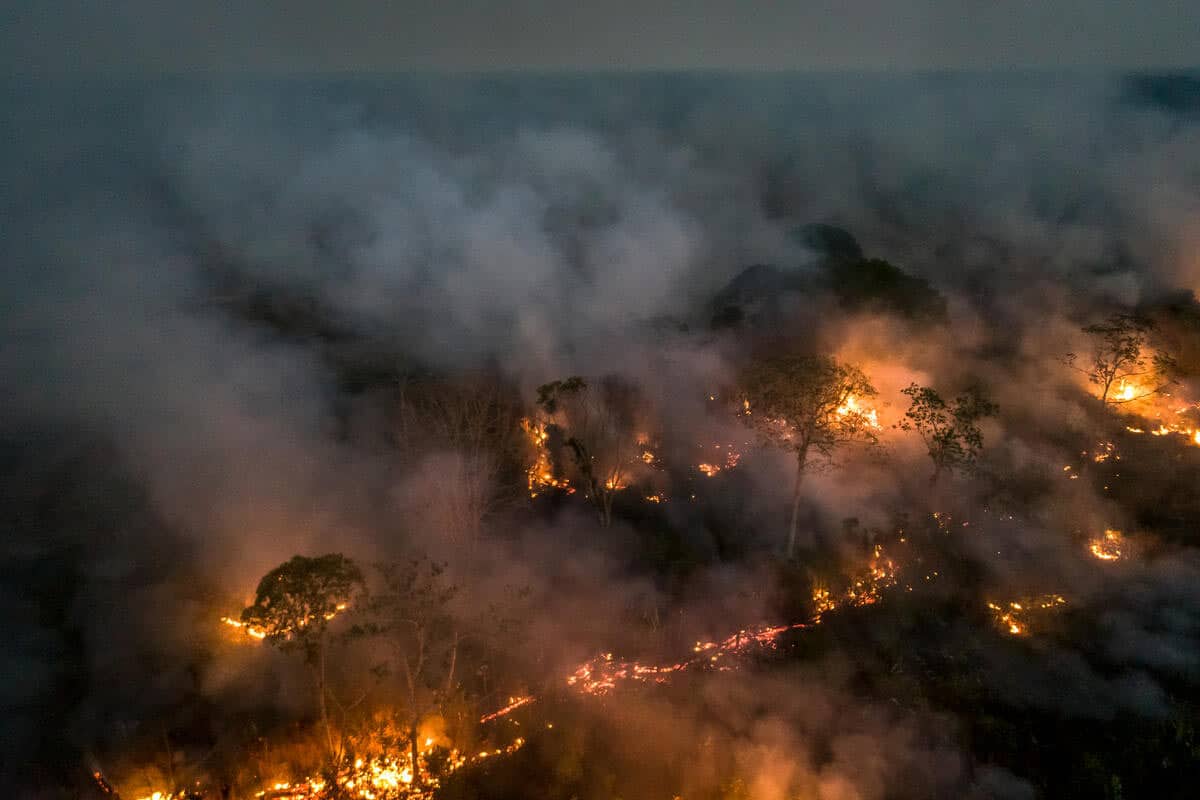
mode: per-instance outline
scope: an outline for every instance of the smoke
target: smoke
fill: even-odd
[[[367,562],[413,548],[454,558],[458,542],[441,531],[444,474],[464,468],[461,452],[406,457],[388,446],[400,376],[485,371],[528,402],[539,383],[573,374],[619,374],[636,386],[667,441],[742,445],[755,453],[702,508],[673,504],[663,519],[709,565],[667,587],[639,566],[640,532],[624,522],[604,531],[575,507],[536,521],[500,508],[473,596],[487,602],[517,585],[531,588],[530,666],[553,675],[600,647],[643,647],[629,624],[684,598],[674,637],[713,636],[770,613],[774,579],[761,564],[719,564],[722,550],[761,548],[775,537],[790,489],[787,457],[758,447],[705,399],[729,385],[748,347],[734,334],[709,329],[712,296],[751,263],[776,264],[790,276],[819,276],[821,258],[792,233],[800,224],[827,220],[852,230],[869,256],[887,257],[947,296],[948,321],[926,326],[873,310],[846,311],[823,289],[790,296],[794,341],[864,365],[891,420],[903,412],[898,391],[914,381],[956,390],[981,382],[1004,411],[986,430],[989,470],[1056,485],[1030,492],[1018,523],[982,519],[985,497],[944,498],[972,521],[968,553],[994,592],[1068,591],[1095,615],[1095,646],[1056,645],[1039,660],[1015,650],[986,651],[985,674],[1005,701],[1074,716],[1166,713],[1167,683],[1194,677],[1197,630],[1194,557],[1168,549],[1100,587],[1062,531],[1128,524],[1116,503],[1058,478],[1069,452],[1062,432],[1093,424],[1077,384],[1049,362],[1069,349],[1080,321],[1115,304],[1141,304],[1200,282],[1200,128],[1195,119],[1143,101],[1122,78],[579,77],[9,86],[4,208],[12,233],[2,241],[5,510],[12,573],[0,586],[13,647],[5,657],[4,722],[14,764],[48,784],[69,753],[113,746],[127,728],[180,713],[197,697],[228,707],[296,710],[297,679],[267,657],[194,658],[198,621],[244,599],[261,573],[293,554],[341,550]],[[1000,769],[971,763],[962,740],[929,734],[943,721],[890,712],[858,697],[833,661],[819,661],[811,675],[720,683],[685,713],[695,718],[684,739],[719,725],[734,760],[761,778],[750,794],[770,799],[798,786],[822,799],[891,797],[899,780],[910,795],[1023,796],[1024,783]],[[815,531],[834,531],[846,516],[881,529],[925,492],[923,452],[910,440],[893,443],[890,463],[852,455],[849,470],[817,476],[804,487]],[[782,704],[762,719],[743,710],[766,696]],[[669,487],[682,500],[695,486]]]

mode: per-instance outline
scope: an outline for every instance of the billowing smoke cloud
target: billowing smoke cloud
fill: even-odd
[[[1195,116],[1146,102],[1125,79],[564,77],[546,78],[8,87],[11,142],[5,152],[3,338],[6,556],[14,572],[3,584],[6,625],[16,646],[5,657],[6,739],[30,743],[9,756],[37,772],[202,695],[229,703],[254,692],[285,708],[290,685],[263,663],[243,670],[173,658],[195,644],[195,621],[246,592],[264,571],[293,553],[342,550],[369,561],[410,545],[438,553],[448,548],[424,511],[454,453],[407,459],[378,443],[393,434],[391,378],[486,370],[529,401],[538,383],[571,374],[620,374],[640,387],[664,430],[726,440],[746,433],[710,417],[704,398],[732,380],[744,351],[733,335],[709,329],[711,297],[752,262],[813,276],[820,260],[792,231],[816,219],[851,229],[869,255],[891,259],[947,295],[949,323],[925,328],[873,313],[845,313],[821,292],[797,297],[798,340],[866,363],[888,404],[909,381],[988,385],[1005,413],[987,432],[992,462],[1032,481],[1061,468],[1065,448],[1053,430],[1089,424],[1076,385],[1048,366],[1089,312],[1153,299],[1200,282],[1200,127]],[[1032,667],[1011,651],[993,653],[986,672],[1010,702],[1077,715],[1164,711],[1164,680],[1194,674],[1197,637],[1194,558],[1167,552],[1098,587],[1055,531],[1068,524],[1102,528],[1112,513],[1106,499],[1064,488],[1034,494],[1020,524],[973,520],[973,557],[1001,554],[985,576],[996,593],[1040,582],[1069,587],[1098,613],[1094,653],[1063,648]],[[812,675],[812,703],[795,698],[766,722],[731,718],[722,687],[689,714],[727,726],[734,758],[794,771],[753,795],[772,798],[797,781],[820,798],[882,797],[919,772],[913,796],[975,790],[979,796],[1024,796],[1019,778],[968,761],[958,740],[923,738],[929,721],[915,714],[895,729],[882,710],[856,702],[840,676]],[[632,566],[636,537],[620,525],[603,533],[574,510],[552,521],[504,521],[509,537],[484,547],[491,566],[478,591],[485,598],[516,584],[533,588],[540,668],[559,668],[603,641],[624,643],[630,609],[657,607],[663,588]],[[818,529],[852,515],[879,527],[923,490],[916,468],[862,463],[862,482],[820,475],[806,487]],[[768,593],[714,600],[761,567],[712,567],[676,590],[692,614],[677,636],[725,634],[711,620],[770,614]],[[766,452],[739,477],[745,495],[723,511],[742,520],[747,543],[769,541],[787,496],[786,460]],[[671,510],[698,552],[721,551],[702,514]],[[820,759],[799,756],[823,721],[837,720]],[[901,466],[921,463],[911,442],[893,449]]]

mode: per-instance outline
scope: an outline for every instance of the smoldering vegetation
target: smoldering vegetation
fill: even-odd
[[[370,787],[375,797],[630,798],[1190,797],[1200,770],[1200,551],[1200,437],[1200,78],[1187,75],[977,75],[903,77],[667,75],[7,83],[4,87],[3,294],[3,704],[0,770],[15,797],[369,797],[346,780],[357,757],[392,781]],[[267,624],[260,578],[291,559],[332,553],[353,560],[343,602],[272,632],[222,623]],[[995,403],[938,448],[923,438],[910,385]],[[819,414],[806,462],[786,400],[844,385],[851,366],[867,381]],[[1107,341],[1094,326],[1125,319],[1135,354],[1105,380],[1091,358]]]

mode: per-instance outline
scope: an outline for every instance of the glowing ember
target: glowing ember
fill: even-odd
[[[1107,529],[1102,537],[1094,538],[1089,543],[1089,550],[1095,558],[1105,561],[1116,561],[1122,557],[1122,534],[1120,530]]]
[[[1120,461],[1121,457],[1115,446],[1112,442],[1098,442],[1094,451],[1093,460],[1096,463],[1103,463],[1109,461]]]
[[[704,462],[697,465],[697,469],[707,477],[712,477],[724,470],[734,468],[739,464],[741,457],[740,452],[736,451],[732,444],[727,445],[715,444],[712,447],[717,450],[726,450],[724,457],[723,463]]]
[[[1046,594],[1030,598],[1025,598],[1000,605],[988,601],[987,606],[991,611],[994,621],[1004,631],[1014,636],[1027,634],[1029,630],[1028,617],[1066,604],[1065,598],[1057,594]]]

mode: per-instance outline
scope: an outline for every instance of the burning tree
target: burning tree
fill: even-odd
[[[744,410],[743,419],[772,444],[792,451],[796,459],[796,474],[793,491],[791,518],[786,549],[788,558],[794,558],[798,525],[802,483],[811,455],[816,454],[830,463],[836,450],[848,443],[876,443],[879,426],[875,411],[862,407],[860,401],[877,394],[866,375],[854,366],[840,363],[829,357],[800,355],[778,355],[755,361],[743,372],[740,383]]]
[[[326,672],[327,634],[330,621],[351,604],[365,587],[361,571],[353,561],[338,552],[315,557],[296,556],[267,573],[259,582],[253,604],[242,610],[240,617],[242,626],[282,651],[299,653],[313,674],[322,724],[330,754],[336,750],[328,716]]]
[[[1088,381],[1099,389],[1099,399],[1105,407],[1139,400],[1162,391],[1172,382],[1170,376],[1175,366],[1174,359],[1164,350],[1154,347],[1152,343],[1155,327],[1152,321],[1131,314],[1114,314],[1103,322],[1086,326],[1081,329],[1090,338],[1091,352],[1082,359],[1075,353],[1068,353],[1062,359],[1063,363],[1087,377]]]
[[[394,656],[407,706],[406,731],[412,766],[412,779],[417,789],[422,781],[418,729],[422,719],[444,703],[454,689],[461,636],[458,624],[450,609],[459,590],[446,580],[444,565],[423,558],[404,562],[381,565],[382,590],[370,603],[371,621],[368,626],[370,632],[385,637]]]
[[[631,425],[632,394],[628,388],[614,379],[603,380],[593,388],[582,377],[575,376],[562,380],[539,386],[537,403],[544,413],[555,421],[546,427],[548,432],[561,435],[590,501],[596,509],[601,525],[607,527],[611,524],[613,503],[616,492],[624,488],[632,465],[639,462],[639,452],[629,432]]]
[[[910,398],[910,406],[897,426],[906,431],[916,431],[924,443],[934,467],[930,480],[931,485],[936,483],[944,470],[967,470],[973,467],[983,444],[983,435],[977,423],[982,419],[996,414],[999,408],[977,389],[973,388],[955,398],[949,405],[935,389],[913,383],[901,392]]]

